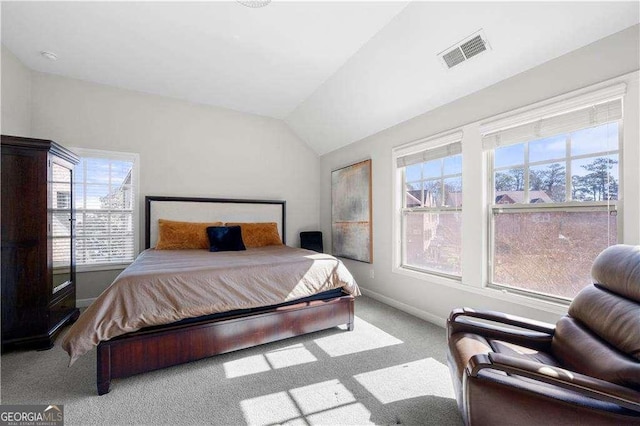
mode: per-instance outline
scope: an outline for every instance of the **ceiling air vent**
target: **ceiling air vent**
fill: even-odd
[[[489,49],[490,47],[482,30],[480,30],[451,47],[440,53],[438,55],[447,67],[447,68],[451,68]]]

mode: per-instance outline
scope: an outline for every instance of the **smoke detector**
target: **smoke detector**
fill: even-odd
[[[44,58],[48,60],[55,61],[59,60],[57,54],[54,53],[49,51],[42,51],[41,50],[40,55]]]
[[[261,8],[266,6],[270,4],[271,0],[236,0],[237,2],[246,7],[253,8]]]
[[[441,52],[437,55],[442,63],[449,69],[461,63],[490,49],[490,46],[484,33],[483,30],[480,30]]]

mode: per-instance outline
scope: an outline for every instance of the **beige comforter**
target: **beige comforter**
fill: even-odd
[[[359,296],[360,292],[353,277],[341,261],[329,255],[283,246],[269,246],[236,252],[219,252],[213,253],[203,250],[159,250],[149,249],[141,253],[84,312],[64,337],[62,346],[70,356],[70,365],[78,358],[100,342],[144,327],[171,323],[182,319],[238,309],[272,305],[309,296],[321,292],[341,287],[350,294]]]

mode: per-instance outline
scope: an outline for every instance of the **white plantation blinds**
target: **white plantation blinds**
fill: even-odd
[[[483,126],[483,136],[482,141],[484,151],[532,140],[540,139],[564,133],[569,133],[581,129],[593,127],[622,119],[622,96],[626,89],[626,85],[617,85],[585,96],[524,113],[520,117],[516,116],[508,120],[511,123],[500,126],[498,122]]]
[[[137,155],[87,150],[76,150],[81,157],[81,161],[76,167],[75,193],[76,225],[76,259],[78,265],[92,265],[117,264],[131,262],[135,256],[135,223],[134,210],[137,203]]]

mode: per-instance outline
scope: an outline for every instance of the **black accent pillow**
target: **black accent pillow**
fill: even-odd
[[[229,251],[238,251],[247,250],[242,239],[241,228],[240,226],[214,226],[206,228],[206,229],[210,245],[209,252]]]

